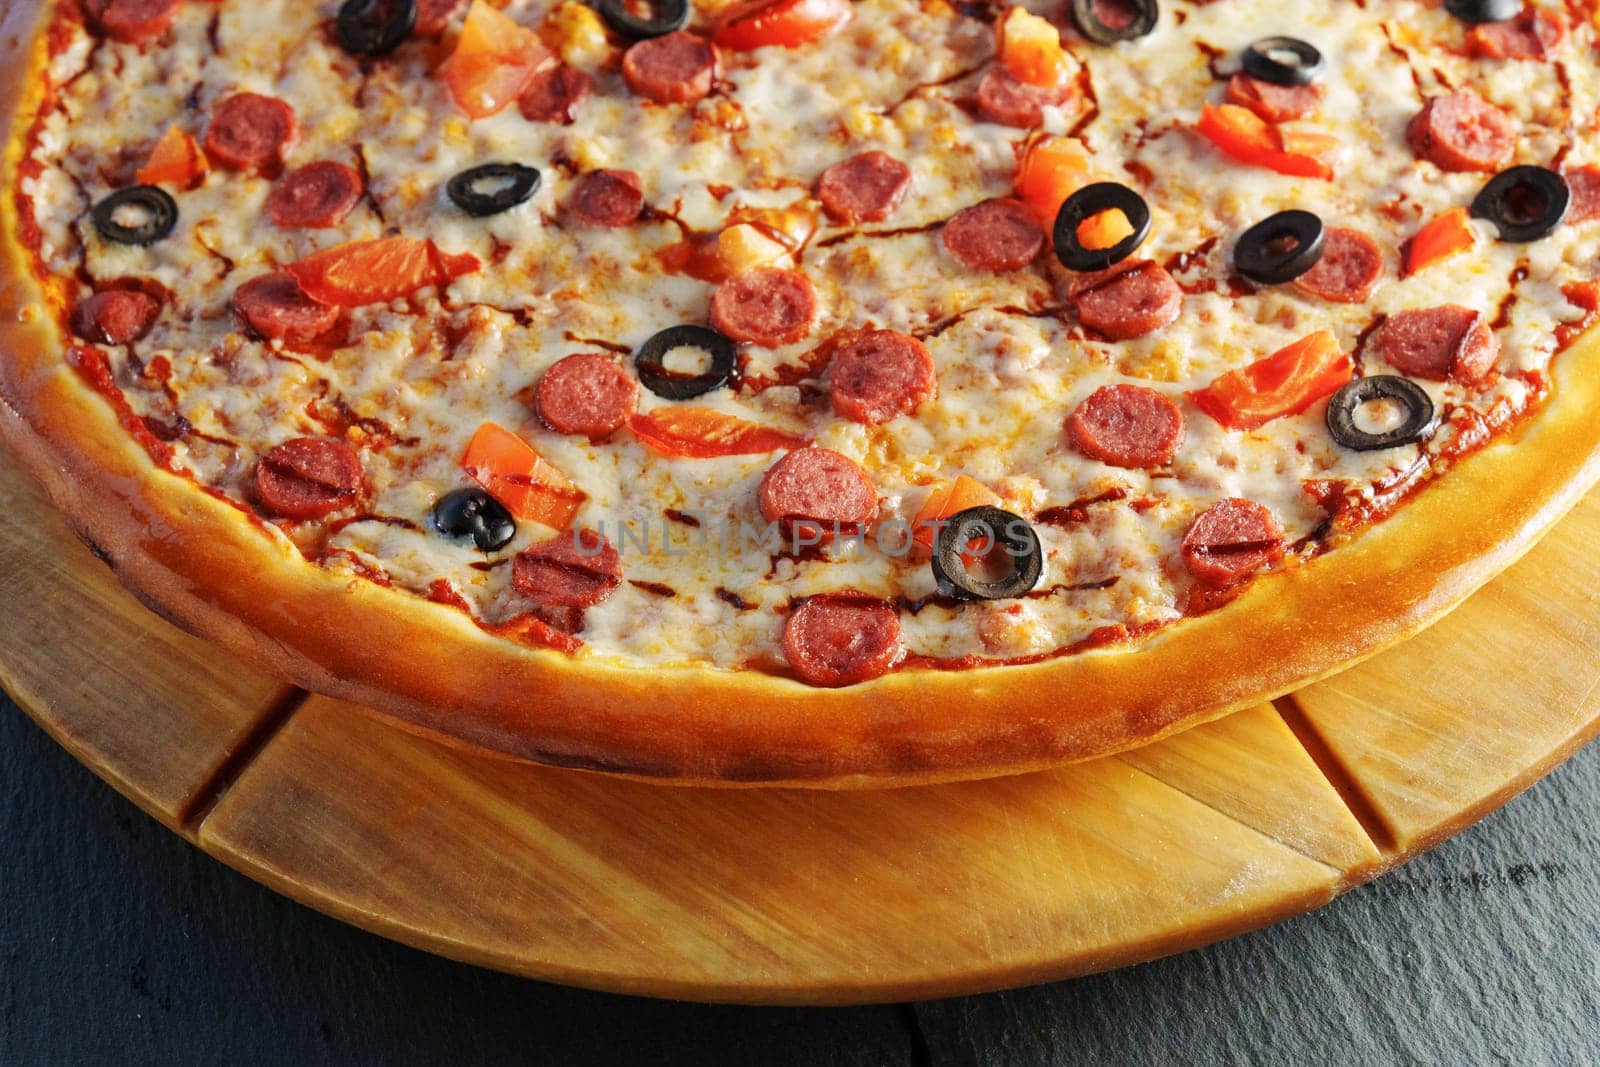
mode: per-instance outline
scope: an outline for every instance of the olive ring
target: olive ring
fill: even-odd
[[[487,163],[458,173],[449,180],[445,190],[449,199],[464,212],[475,217],[482,217],[501,213],[528,200],[539,187],[541,179],[540,172],[536,168],[514,163]],[[491,183],[503,183],[489,192],[483,192],[479,187]]]
[[[1245,73],[1255,79],[1277,85],[1286,86],[1310,85],[1320,77],[1324,68],[1324,60],[1320,51],[1308,42],[1297,38],[1279,36],[1261,39],[1248,46],[1243,55],[1242,66]]]
[[[1420,441],[1431,433],[1435,424],[1435,406],[1427,393],[1411,379],[1392,375],[1376,375],[1355,379],[1339,389],[1330,400],[1326,412],[1326,423],[1332,437],[1342,447],[1356,451],[1370,451],[1391,448]],[[1381,399],[1394,400],[1406,409],[1406,418],[1398,427],[1379,433],[1370,433],[1357,428],[1354,419],[1356,411],[1367,403]]]
[[[1103,19],[1096,9],[1096,0],[1072,0],[1070,7],[1071,19],[1080,33],[1094,43],[1105,45],[1146,36],[1154,30],[1159,16],[1158,0],[1122,0],[1117,6],[1132,10],[1132,18],[1125,24],[1115,26]]]
[[[1473,217],[1486,219],[1494,224],[1502,242],[1525,243],[1540,239],[1552,233],[1565,217],[1570,207],[1571,191],[1564,177],[1556,171],[1544,167],[1523,165],[1510,168],[1492,177],[1473,200],[1470,210]]]
[[[175,226],[178,215],[177,204],[170,194],[155,185],[137,185],[118,190],[95,204],[91,212],[92,221],[99,234],[108,241],[129,245],[148,245],[167,236]],[[118,214],[129,208],[143,213],[143,219],[132,226],[118,220]]]
[[[1477,24],[1507,21],[1519,15],[1524,7],[1523,0],[1445,0],[1445,8],[1449,14],[1461,21],[1473,24]]]
[[[662,36],[682,29],[689,23],[690,7],[688,0],[652,0],[653,17],[641,18],[630,11],[625,0],[599,0],[599,10],[603,18],[612,29],[625,36],[642,39]]]
[[[1146,201],[1133,189],[1114,182],[1098,182],[1082,188],[1068,197],[1057,213],[1053,231],[1053,240],[1056,256],[1065,268],[1081,272],[1103,270],[1126,258],[1143,243],[1151,230],[1151,215]],[[1091,249],[1083,246],[1078,235],[1079,228],[1084,221],[1104,211],[1120,210],[1134,231],[1109,248]]]
[[[1323,252],[1325,228],[1321,219],[1313,213],[1300,210],[1290,210],[1276,213],[1250,227],[1239,237],[1234,250],[1234,265],[1238,273],[1259,284],[1277,284],[1290,281],[1307,272],[1319,262]]]
[[[416,0],[346,0],[339,8],[335,24],[339,44],[350,54],[376,56],[392,52],[409,38],[414,28],[417,13]]]
[[[989,600],[1016,597],[1034,588],[1042,575],[1043,553],[1037,534],[1022,517],[993,506],[980,506],[960,511],[939,527],[930,565],[940,594],[963,600]],[[982,540],[991,548],[1000,547],[1009,565],[1006,573],[993,580],[972,575],[962,557],[974,540]]]
[[[728,384],[735,371],[737,353],[734,341],[714,330],[693,323],[666,328],[651,337],[637,350],[635,363],[639,381],[654,394],[668,400],[682,400],[700,396]],[[667,370],[664,360],[668,353],[679,347],[700,348],[711,355],[711,365],[703,372],[693,375]]]
[[[470,537],[479,551],[492,552],[505,546],[516,535],[516,524],[508,510],[481,487],[464,487],[452,491],[439,498],[433,506],[430,516],[434,528],[442,535],[453,538]]]

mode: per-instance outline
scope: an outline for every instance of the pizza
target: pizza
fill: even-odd
[[[60,0],[8,9],[0,429],[88,543],[157,611],[303,686],[372,704],[417,729],[532,760],[682,781],[859,785],[1013,772],[1119,750],[1295,688],[1417,631],[1515,558],[1600,475],[1600,347],[1585,337],[1600,304],[1600,102],[1595,5],[1476,0],[1024,0],[655,0]]]

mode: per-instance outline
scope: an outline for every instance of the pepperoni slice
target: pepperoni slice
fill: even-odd
[[[1600,216],[1600,165],[1587,164],[1567,170],[1564,175],[1570,190],[1570,205],[1565,221],[1574,224],[1591,220]]]
[[[512,583],[517,592],[542,607],[557,608],[584,608],[603,602],[620,586],[622,570],[620,556],[607,540],[592,530],[581,528],[531,546],[513,559]]]
[[[164,34],[171,25],[181,4],[181,0],[90,0],[86,7],[90,20],[105,35],[121,43],[139,44],[155,40]]]
[[[1164,268],[1150,261],[1126,261],[1106,271],[1083,275],[1073,280],[1068,293],[1076,308],[1079,320],[1085,327],[1113,340],[1128,340],[1144,336],[1174,322],[1181,313],[1183,292]]]
[[[1265,121],[1274,123],[1300,119],[1315,110],[1321,101],[1324,91],[1320,84],[1293,85],[1287,86],[1266,82],[1239,72],[1231,78],[1227,86],[1227,101],[1250,109]]]
[[[71,316],[72,331],[83,339],[100,344],[121,345],[142,338],[152,326],[160,310],[160,303],[146,292],[129,289],[114,289],[95,293],[76,303]]]
[[[205,135],[204,148],[212,161],[240,171],[270,173],[281,164],[283,156],[299,135],[295,113],[289,104],[277,98],[246,92],[228,97],[215,107]]]
[[[274,224],[282,228],[324,228],[338,225],[361,198],[363,190],[362,179],[356,170],[338,162],[318,161],[293,170],[276,182],[266,202],[267,211]]]
[[[1013,76],[1003,66],[995,66],[980,80],[975,101],[980,117],[989,122],[1021,129],[1036,129],[1043,124],[1045,107],[1065,107],[1078,99],[1079,91],[1074,81],[1056,88],[1043,88],[1023,82]]]
[[[680,30],[661,36],[638,41],[623,54],[622,69],[624,78],[632,92],[660,103],[694,103],[708,95],[717,77],[718,59],[716,48],[708,39]]]
[[[530,121],[566,125],[574,121],[576,108],[593,93],[594,83],[590,75],[583,71],[565,64],[557,64],[534,74],[518,103],[522,115]]]
[[[816,185],[816,195],[829,217],[842,224],[883,221],[902,201],[911,182],[912,174],[910,167],[887,153],[874,150],[855,155],[832,165],[821,174]]]
[[[1475,57],[1502,60],[1549,60],[1565,39],[1567,28],[1565,20],[1554,12],[1543,8],[1528,6],[1512,20],[1476,25],[1467,35],[1468,52]]]
[[[1328,301],[1340,303],[1363,303],[1369,299],[1383,273],[1384,259],[1382,251],[1373,239],[1358,231],[1339,227],[1330,227],[1325,232],[1322,255],[1313,267],[1294,280],[1295,287],[1303,292]]]
[[[1283,533],[1273,514],[1262,505],[1240,498],[1229,498],[1212,505],[1196,518],[1182,541],[1181,554],[1187,569],[1201,583],[1219,589],[1237,584],[1284,555]]]
[[[638,384],[611,356],[597,353],[582,353],[564,357],[549,368],[542,377],[536,391],[535,402],[538,415],[545,424],[558,433],[584,435],[595,441],[608,437],[623,425],[636,410]]]
[[[303,520],[318,519],[355,501],[362,483],[362,466],[355,452],[342,442],[326,439],[296,438],[275,446],[258,464],[256,472],[256,495],[261,504],[273,513],[286,518]]]
[[[1479,381],[1488,373],[1498,356],[1499,344],[1486,316],[1474,310],[1457,305],[1443,305],[1433,308],[1408,310],[1389,317],[1373,333],[1371,343],[1386,362],[1403,374],[1433,380]]]
[[[941,240],[945,248],[964,264],[975,269],[998,271],[1017,270],[1031,262],[1044,246],[1044,233],[1028,208],[1014,199],[998,198],[982,202],[962,210],[946,222],[941,233]]]
[[[1447,171],[1469,171],[1492,172],[1500,169],[1511,159],[1516,143],[1516,133],[1509,118],[1500,110],[1471,91],[1459,90],[1446,95],[1431,98],[1407,127],[1407,138],[1416,154]]]
[[[415,39],[436,38],[441,36],[448,28],[450,20],[462,4],[464,0],[416,0],[416,14],[411,36]]]
[[[836,533],[860,528],[872,519],[877,509],[876,491],[865,472],[849,458],[837,452],[817,447],[806,447],[789,452],[766,472],[759,487],[758,498],[761,513],[768,521],[780,523],[792,528],[799,523],[813,527],[825,543]]]
[[[804,274],[792,269],[764,267],[743,272],[721,283],[713,293],[710,304],[711,326],[731,339],[771,348],[800,341],[810,332],[817,309],[817,298],[812,284]]]
[[[1119,384],[1099,388],[1078,405],[1067,420],[1068,432],[1080,450],[1091,457],[1113,466],[1130,469],[1162,467],[1171,462],[1184,437],[1184,421],[1178,406],[1162,393],[1147,387]]]
[[[901,654],[899,616],[893,605],[882,599],[852,592],[811,596],[792,608],[784,625],[782,645],[787,660],[801,680],[815,687],[845,687],[880,676],[892,667]]]
[[[338,319],[338,308],[319,303],[311,299],[292,275],[279,271],[256,277],[240,285],[233,294],[232,305],[248,326],[262,339],[295,342],[308,342],[331,328]]]
[[[899,415],[912,413],[922,402],[934,396],[936,385],[934,362],[926,346],[914,337],[888,330],[872,330],[852,339],[835,353],[829,371],[831,399],[835,412],[854,421],[867,424],[883,423]]]
[[[604,169],[588,172],[580,178],[572,194],[571,207],[575,216],[583,222],[595,225],[618,227],[629,225],[637,219],[643,207],[642,179],[633,171]]]

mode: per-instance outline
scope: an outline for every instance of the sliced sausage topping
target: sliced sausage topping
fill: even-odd
[[[1106,271],[1074,278],[1068,290],[1068,297],[1074,304],[1080,321],[1085,327],[1113,340],[1126,340],[1144,336],[1175,321],[1181,312],[1183,291],[1163,267],[1149,261],[1135,262],[1126,261]]]
[[[793,606],[784,625],[782,644],[787,661],[801,680],[813,686],[836,687],[851,685],[885,674],[901,655],[899,617],[892,603],[856,592],[815,595]]]
[[[1199,582],[1218,589],[1237,584],[1284,555],[1283,533],[1273,514],[1262,505],[1240,498],[1229,498],[1212,505],[1196,518],[1182,541],[1181,554],[1186,567]]]
[[[1184,421],[1180,410],[1172,400],[1152,388],[1123,384],[1098,388],[1078,405],[1067,420],[1068,432],[1079,449],[1087,455],[1110,465],[1129,469],[1162,467],[1171,462],[1184,437]]]
[[[1467,34],[1468,52],[1476,57],[1500,60],[1548,60],[1564,41],[1567,30],[1566,22],[1559,14],[1545,8],[1530,5],[1513,19],[1474,26]]]
[[[642,179],[633,171],[604,169],[588,172],[578,182],[572,194],[571,207],[575,217],[589,224],[613,227],[627,226],[637,219],[643,207],[643,192]]]
[[[718,58],[715,46],[705,38],[682,30],[640,41],[624,52],[622,68],[624,78],[632,92],[660,103],[693,103],[708,95],[717,77]]]
[[[535,402],[538,415],[547,426],[559,433],[584,435],[597,441],[609,436],[621,427],[636,410],[638,389],[635,379],[612,357],[597,353],[582,353],[564,357],[549,368],[542,377],[536,391]]]
[[[829,218],[843,224],[854,224],[865,221],[883,221],[902,201],[911,182],[912,172],[906,164],[882,151],[870,151],[856,155],[832,165],[823,172],[816,183],[816,194]]]
[[[519,100],[519,109],[524,117],[531,121],[567,125],[574,121],[576,109],[593,93],[594,83],[590,75],[579,69],[562,63],[535,73]]]
[[[181,0],[91,0],[85,6],[91,22],[105,35],[117,41],[132,44],[146,43],[162,36],[171,25],[181,4]]]
[[[1249,109],[1268,122],[1277,123],[1303,118],[1318,107],[1325,91],[1321,84],[1279,85],[1254,78],[1241,72],[1231,78],[1227,86],[1227,98],[1229,102]]]
[[[766,519],[792,528],[798,525],[810,526],[825,543],[837,533],[860,528],[872,519],[877,509],[876,491],[865,472],[849,458],[837,452],[817,447],[806,447],[789,452],[766,472],[760,485],[758,496],[760,511]]]
[[[286,518],[301,520],[319,519],[355,501],[362,483],[362,466],[356,453],[341,441],[313,438],[296,438],[275,446],[258,464],[256,472],[256,493],[261,504],[273,513]]]
[[[1600,217],[1600,165],[1587,164],[1564,171],[1564,175],[1570,191],[1570,203],[1566,221],[1576,224]]]
[[[1516,133],[1509,118],[1500,110],[1471,91],[1460,90],[1446,95],[1431,98],[1407,127],[1407,138],[1416,154],[1447,171],[1496,171],[1509,161],[1515,149]]]
[[[620,586],[622,570],[620,556],[607,540],[592,530],[581,528],[566,532],[523,550],[513,559],[512,584],[517,592],[542,607],[559,608],[585,608],[601,603]]]
[[[1325,232],[1321,256],[1315,265],[1292,282],[1298,290],[1324,300],[1340,303],[1364,303],[1369,299],[1383,273],[1384,259],[1382,251],[1373,239],[1358,231],[1340,227],[1330,227]]]
[[[856,337],[840,348],[833,357],[829,372],[831,399],[835,411],[847,418],[865,424],[883,423],[899,415],[911,413],[923,402],[933,396],[936,386],[934,362],[926,346],[915,337],[887,330],[873,330]]]
[[[988,72],[979,83],[976,98],[978,113],[986,121],[1021,129],[1037,129],[1044,123],[1044,107],[1065,107],[1078,98],[1080,92],[1075,82],[1052,88],[1039,87],[1021,81],[1013,76],[1002,66],[997,65]]]
[[[312,301],[292,275],[281,271],[256,277],[242,284],[235,290],[232,300],[233,307],[253,332],[264,339],[297,342],[309,341],[330,329],[338,319],[338,308]]]
[[[1021,203],[1012,199],[1001,198],[985,201],[962,210],[946,222],[941,232],[941,240],[945,248],[962,263],[975,269],[998,271],[1014,271],[1029,264],[1044,246],[1045,235],[1032,213]]]
[[[810,332],[817,307],[815,290],[807,277],[798,271],[783,268],[763,267],[744,272],[721,283],[713,293],[710,305],[711,324],[717,331],[734,340],[770,347],[794,343],[802,339]]]
[[[266,205],[269,216],[276,225],[283,228],[324,228],[338,225],[360,199],[363,190],[361,176],[353,168],[337,162],[318,161],[293,170],[277,181],[268,197]]]
[[[1488,373],[1498,356],[1499,343],[1485,315],[1457,304],[1403,311],[1386,319],[1373,333],[1370,342],[1374,349],[1388,364],[1404,374],[1432,380],[1478,381]]]
[[[448,28],[450,20],[458,9],[462,6],[463,0],[416,0],[416,14],[412,34],[413,38],[428,39],[441,37]]]
[[[141,338],[150,330],[160,310],[160,303],[145,292],[129,289],[112,289],[95,293],[76,303],[71,316],[71,326],[75,334],[84,339],[99,344],[122,345]]]
[[[289,104],[277,98],[246,92],[225,98],[214,110],[204,138],[204,147],[210,159],[217,163],[241,171],[272,174],[281,165],[284,155],[298,137],[298,127],[294,111]]]

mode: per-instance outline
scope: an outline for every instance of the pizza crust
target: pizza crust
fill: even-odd
[[[1600,476],[1600,334],[1590,333],[1554,360],[1551,397],[1518,431],[1465,458],[1390,517],[1308,564],[1258,578],[1226,607],[1170,626],[1149,640],[1029,664],[961,670],[903,670],[848,689],[824,690],[772,675],[692,667],[639,670],[517,645],[483,631],[459,610],[316,567],[242,511],[156,465],[120,426],[110,405],[65,364],[56,314],[19,245],[16,201],[6,194],[0,213],[0,436],[123,583],[165,618],[296,684],[375,707],[409,728],[520,758],[688,784],[783,784],[837,787],[919,783],[1021,772],[1135,747],[1302,686],[1390,646],[1431,623],[1523,554]],[[12,124],[0,183],[9,190],[21,153],[21,122],[36,107],[44,42],[32,40],[41,5],[25,2],[4,13],[0,110]]]

